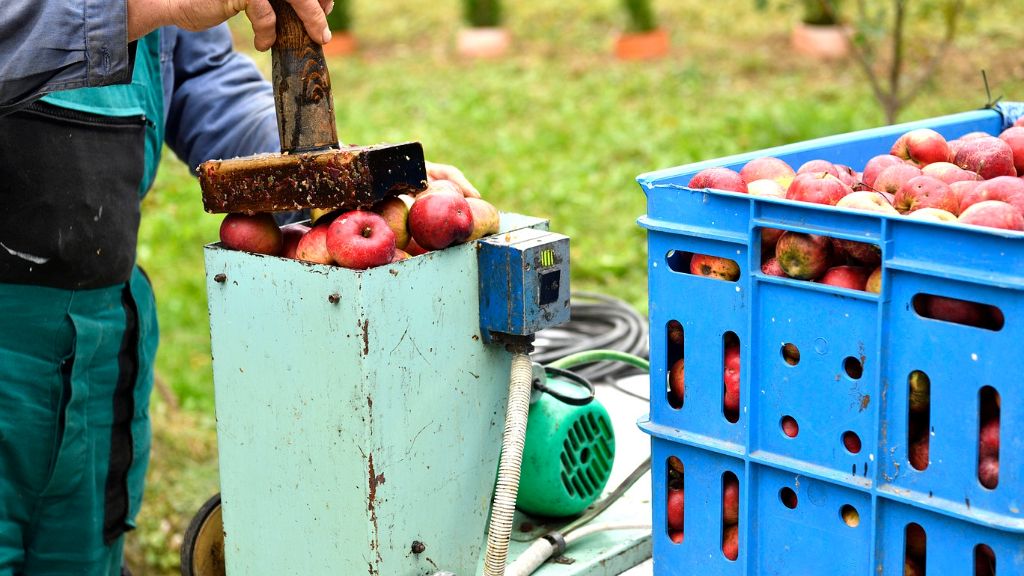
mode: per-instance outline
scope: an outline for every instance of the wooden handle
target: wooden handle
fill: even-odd
[[[276,40],[272,48],[272,74],[279,134],[282,152],[292,153],[333,148],[338,148],[338,142],[329,74],[321,46],[311,39],[291,4],[285,0],[269,0],[276,15]]]

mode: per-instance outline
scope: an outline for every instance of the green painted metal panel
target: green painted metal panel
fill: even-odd
[[[332,574],[425,575],[442,568],[460,574],[474,573],[483,548],[489,502],[496,474],[511,358],[501,347],[483,345],[479,331],[477,260],[473,243],[361,272],[209,247],[206,256],[227,566],[231,575]],[[547,225],[543,220],[503,214],[504,229]],[[414,540],[426,546],[421,553],[411,553]]]

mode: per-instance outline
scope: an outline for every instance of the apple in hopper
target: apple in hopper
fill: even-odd
[[[797,175],[808,173],[819,173],[823,172],[839,178],[839,170],[834,164],[825,160],[815,159],[804,163],[797,171]]]
[[[907,217],[911,219],[927,221],[953,222],[957,221],[957,217],[954,213],[944,210],[936,208],[922,208],[909,213]]]
[[[914,177],[920,176],[924,173],[920,169],[908,164],[902,164],[885,168],[878,174],[874,181],[873,187],[875,191],[880,191],[895,195],[899,190],[902,185]]]
[[[1013,206],[1005,202],[993,200],[987,200],[971,205],[958,216],[958,221],[962,224],[968,224],[1017,231],[1024,231],[1024,214]]]
[[[737,280],[740,275],[740,270],[738,264],[734,261],[730,259],[700,254],[694,254],[691,259],[689,268],[691,274],[712,278],[720,280],[733,281]]]
[[[1000,134],[999,138],[1008,144],[1012,151],[1015,169],[1019,175],[1024,175],[1024,127],[1020,126],[1014,126],[1006,130]]]
[[[873,293],[880,294],[882,281],[882,267],[876,267],[868,277],[865,287],[865,290]]]
[[[782,277],[786,277],[785,273],[779,264],[777,258],[773,256],[763,263],[761,267],[762,273],[769,276]]]
[[[1008,143],[992,135],[967,141],[960,149],[955,156],[954,163],[964,169],[978,173],[982,178],[986,180],[1001,176],[1017,176],[1014,164],[1013,151]]]
[[[962,212],[965,207],[963,204],[963,199],[969,195],[975,188],[983,182],[979,180],[977,181],[961,181],[950,184],[950,189],[952,193],[957,200],[958,204],[958,210],[953,213],[957,215]]]
[[[939,179],[947,184],[951,184],[958,181],[977,181],[982,180],[980,176],[973,172],[965,170],[954,164],[949,162],[938,162],[925,166],[922,170],[923,175]]]
[[[296,249],[296,258],[304,261],[321,264],[336,264],[328,251],[326,241],[329,224],[320,224],[312,227],[300,240]]]
[[[694,175],[689,182],[688,187],[696,189],[710,188],[743,193],[747,193],[747,186],[740,174],[728,168],[717,167],[703,170]]]
[[[870,159],[866,165],[862,174],[862,180],[864,184],[873,189],[875,188],[874,184],[877,177],[883,170],[891,166],[901,166],[906,164],[904,160],[896,156],[889,154],[876,156]]]
[[[786,187],[779,181],[771,179],[758,179],[747,184],[747,192],[753,196],[765,197],[786,198]],[[792,179],[785,185],[788,186]]]
[[[354,210],[339,215],[328,227],[326,242],[328,251],[338,265],[348,268],[362,270],[391,263],[396,250],[394,233],[384,218],[374,212],[358,210]]]
[[[403,199],[396,196],[381,201],[373,206],[373,211],[381,216],[392,231],[395,237],[395,244],[397,249],[403,249],[408,245],[410,237],[408,226],[409,205]]]
[[[869,269],[855,266],[837,266],[827,270],[823,276],[817,281],[821,283],[854,290],[864,291],[870,274]]]
[[[221,242],[225,247],[235,250],[271,255],[281,254],[283,242],[283,236],[272,215],[268,213],[259,213],[252,215],[233,213],[227,215],[222,221],[219,232]]]
[[[958,201],[946,183],[936,178],[922,175],[913,178],[904,183],[896,193],[895,208],[902,213],[907,213],[923,208],[936,208],[952,212],[958,210]]]
[[[417,244],[415,238],[410,238],[408,245],[404,249],[406,253],[408,253],[410,257],[414,257],[430,252]]]
[[[741,169],[739,173],[743,181],[749,186],[751,182],[764,179],[773,180],[783,186],[788,186],[789,182],[795,177],[796,173],[790,165],[780,159],[772,157],[762,157],[750,161]]]
[[[848,166],[840,164],[834,164],[838,172],[838,178],[852,188],[854,188],[861,184],[861,175],[857,173],[854,169]]]
[[[840,199],[835,206],[857,210],[875,212],[889,214],[898,214],[898,211],[888,201],[885,197],[878,193],[873,191],[857,191],[849,194]]]
[[[808,172],[797,175],[793,181],[787,191],[786,199],[830,205],[835,205],[841,198],[853,192],[852,188],[833,175],[823,172]]]
[[[491,203],[479,198],[468,197],[466,199],[472,213],[473,221],[473,229],[466,241],[472,241],[498,232],[500,228],[500,216],[498,210]]]
[[[282,239],[283,239],[282,249],[280,254],[282,258],[296,259],[296,255],[298,244],[301,239],[309,230],[309,226],[297,223],[281,226]]]
[[[826,237],[788,231],[782,235],[776,246],[776,257],[780,266],[787,276],[798,279],[807,280],[816,279],[825,273],[829,266],[831,242]]]
[[[1001,176],[978,183],[976,187],[961,196],[959,206],[962,211],[979,202],[987,200],[996,200],[1009,203],[1024,214],[1024,180],[1015,177]]]
[[[948,162],[950,158],[950,152],[948,144],[943,136],[934,130],[924,128],[910,131],[899,137],[890,150],[890,154],[911,162],[918,167],[937,162]]]
[[[427,250],[438,250],[466,241],[473,231],[473,214],[468,202],[461,194],[445,192],[432,192],[416,198],[409,215],[409,229],[416,244]]]

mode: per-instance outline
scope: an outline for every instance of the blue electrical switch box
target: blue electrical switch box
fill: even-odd
[[[478,244],[481,331],[486,341],[490,340],[492,333],[526,336],[568,321],[570,315],[569,238],[563,235],[533,228],[526,228],[481,239]]]

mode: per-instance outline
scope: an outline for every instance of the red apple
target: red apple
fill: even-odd
[[[747,190],[750,195],[763,197],[786,198],[786,189],[779,181],[770,179],[760,179],[752,181],[747,184]]]
[[[1013,126],[1018,127],[1020,127],[1024,126],[1024,116],[1023,116],[1019,118],[1014,122]]]
[[[763,263],[761,267],[762,274],[778,277],[786,277],[785,273],[779,264],[777,258],[773,256]]]
[[[858,454],[862,448],[862,444],[859,436],[855,434],[845,434],[841,437],[846,450],[853,454]]]
[[[988,321],[987,309],[984,305],[973,302],[935,295],[922,295],[921,308],[920,312],[924,317],[960,324],[978,327],[985,326]]]
[[[408,243],[410,237],[408,229],[408,222],[409,208],[405,201],[398,197],[391,197],[375,204],[372,211],[379,214],[385,221],[394,233],[396,248],[400,249],[404,249]]]
[[[957,198],[958,206],[958,210],[953,213],[959,215],[965,207],[962,200],[973,192],[972,191],[983,181],[959,181],[950,184],[950,189],[955,198]]]
[[[730,169],[721,167],[704,169],[692,177],[687,187],[697,189],[710,188],[743,193],[747,192],[746,184],[740,174]]]
[[[740,403],[740,349],[738,345],[733,344],[726,346],[724,357],[724,389],[723,408],[726,415],[730,417],[730,421],[734,421],[738,415]]]
[[[874,157],[869,160],[865,167],[861,178],[864,184],[871,188],[874,188],[875,179],[884,169],[893,166],[900,166],[905,165],[904,160],[894,155],[887,154],[885,155],[879,155]]]
[[[384,218],[374,212],[355,210],[341,214],[332,222],[327,231],[327,250],[338,265],[348,268],[362,270],[390,263],[395,253],[395,235]]]
[[[902,213],[907,213],[923,208],[936,208],[952,212],[958,210],[958,201],[946,183],[936,178],[922,175],[912,178],[902,185],[896,195],[895,208]]]
[[[917,220],[947,222],[954,222],[957,220],[957,216],[953,213],[946,210],[935,208],[921,208],[907,214],[908,218]]]
[[[230,249],[269,255],[276,255],[281,252],[283,243],[283,236],[272,215],[268,213],[259,213],[252,215],[237,213],[227,214],[220,226],[220,239],[222,244]]]
[[[852,188],[861,183],[861,176],[854,170],[848,166],[840,164],[835,164],[838,174],[839,179]]]
[[[936,162],[947,162],[951,159],[948,145],[944,137],[934,130],[924,128],[910,131],[899,137],[890,150],[890,154],[912,162],[915,166],[922,166]]]
[[[671,345],[678,348],[681,352],[685,340],[684,330],[680,322],[676,320],[672,320],[667,323],[668,338]]]
[[[1013,151],[1009,144],[993,135],[967,141],[957,152],[954,163],[963,168],[978,173],[982,178],[987,180],[999,176],[1017,176],[1014,164]]]
[[[888,201],[885,197],[878,193],[873,191],[855,191],[841,198],[836,204],[836,206],[850,209],[890,214],[898,214],[898,211]]]
[[[694,254],[690,263],[690,273],[696,275],[708,277],[720,280],[734,281],[738,279],[740,275],[740,270],[737,263],[731,259],[723,258],[700,254]]]
[[[838,178],[839,176],[839,171],[833,163],[823,160],[817,159],[819,160],[811,160],[801,165],[797,171],[797,175],[808,173],[826,173]]]
[[[796,420],[789,416],[784,416],[781,421],[781,425],[784,435],[790,438],[795,438],[799,433],[799,426]]]
[[[960,140],[967,141],[976,139],[988,137],[992,136],[989,133],[981,131],[974,131],[964,135],[960,137]]]
[[[910,463],[915,470],[926,470],[929,464],[929,457],[930,447],[924,438],[911,442],[908,453],[908,459]]]
[[[725,481],[723,489],[723,523],[728,526],[737,524],[739,513],[739,485],[737,480],[730,477]]]
[[[938,162],[925,166],[922,170],[923,175],[939,179],[948,184],[951,184],[958,181],[978,181],[982,178],[976,173],[965,170],[954,164],[949,162]]]
[[[891,166],[884,169],[878,174],[874,181],[873,189],[891,194],[896,194],[904,183],[915,177],[922,175],[922,171],[918,168],[905,164]]]
[[[984,488],[993,489],[997,487],[999,479],[999,459],[994,457],[984,457],[979,461],[978,474],[979,481]]]
[[[738,543],[738,530],[736,525],[725,527],[722,547],[723,553],[726,558],[734,562],[738,557],[738,552],[739,548]]]
[[[282,249],[280,254],[282,258],[296,259],[296,255],[298,244],[301,239],[309,230],[309,226],[297,223],[294,223],[281,227],[282,239]]]
[[[1024,175],[1024,127],[1016,126],[1007,129],[998,137],[1009,145],[1013,153],[1014,165],[1018,174]]]
[[[417,244],[425,249],[438,250],[466,241],[473,231],[473,218],[472,211],[467,201],[461,194],[431,193],[417,198],[410,211],[409,220],[409,229]]]
[[[991,457],[998,458],[999,454],[1000,440],[1000,421],[996,418],[991,418],[981,426],[980,435],[980,454],[984,457]]]
[[[963,146],[968,140],[964,140],[963,138],[948,141],[948,145],[950,152],[950,156],[951,160],[955,158],[958,153]]]
[[[865,290],[873,293],[880,294],[881,290],[882,276],[882,267],[876,267],[868,277],[865,287]]]
[[[761,247],[763,255],[774,254],[777,241],[785,231],[781,229],[767,228],[761,228]]]
[[[680,488],[668,488],[666,507],[666,521],[670,530],[682,531],[684,527],[685,511],[685,498],[684,489]]]
[[[321,264],[336,264],[328,251],[326,241],[329,224],[320,224],[313,227],[300,239],[296,249],[296,258],[304,261]]]
[[[819,278],[828,269],[831,243],[826,237],[805,234],[797,232],[787,231],[782,235],[776,246],[776,257],[780,266],[787,275],[792,278],[807,280]]]
[[[488,235],[494,234],[498,232],[500,227],[500,216],[498,210],[491,203],[479,198],[467,197],[466,200],[469,205],[473,218],[473,228],[467,242],[473,241]]]
[[[685,387],[685,372],[684,359],[680,358],[672,364],[669,373],[669,391],[673,399],[680,404],[684,401]]]
[[[871,267],[877,266],[881,261],[881,250],[878,245],[874,244],[843,239],[831,238],[833,253],[837,256],[836,261],[841,261],[847,259],[855,263]]]
[[[864,291],[870,273],[868,269],[854,266],[837,266],[827,270],[823,276],[818,280],[820,283],[855,290]]]
[[[1000,201],[990,200],[976,203],[970,206],[960,214],[958,221],[963,224],[969,224],[1016,231],[1024,231],[1024,214],[1012,205]]]
[[[416,243],[415,238],[410,238],[409,244],[405,247],[405,252],[409,254],[410,257],[418,256],[429,252],[429,250],[424,249]]]
[[[853,192],[852,188],[847,185],[835,176],[822,172],[817,173],[805,172],[795,178],[787,191],[786,199],[830,205],[834,205],[845,196]]]
[[[780,179],[793,178],[796,173],[790,165],[780,159],[772,157],[762,157],[750,161],[741,169],[739,173],[743,181],[748,185],[754,181],[764,179],[779,181]]]
[[[391,261],[393,263],[408,259],[411,257],[408,253],[401,249],[396,248],[395,253]]]
[[[684,538],[684,533],[680,530],[673,530],[669,532],[669,537],[672,542],[676,544],[683,542]]]
[[[1009,203],[1024,214],[1024,179],[1006,176],[1000,176],[979,183],[971,190],[961,196],[959,205],[962,211],[979,202],[987,200],[996,200]]]

